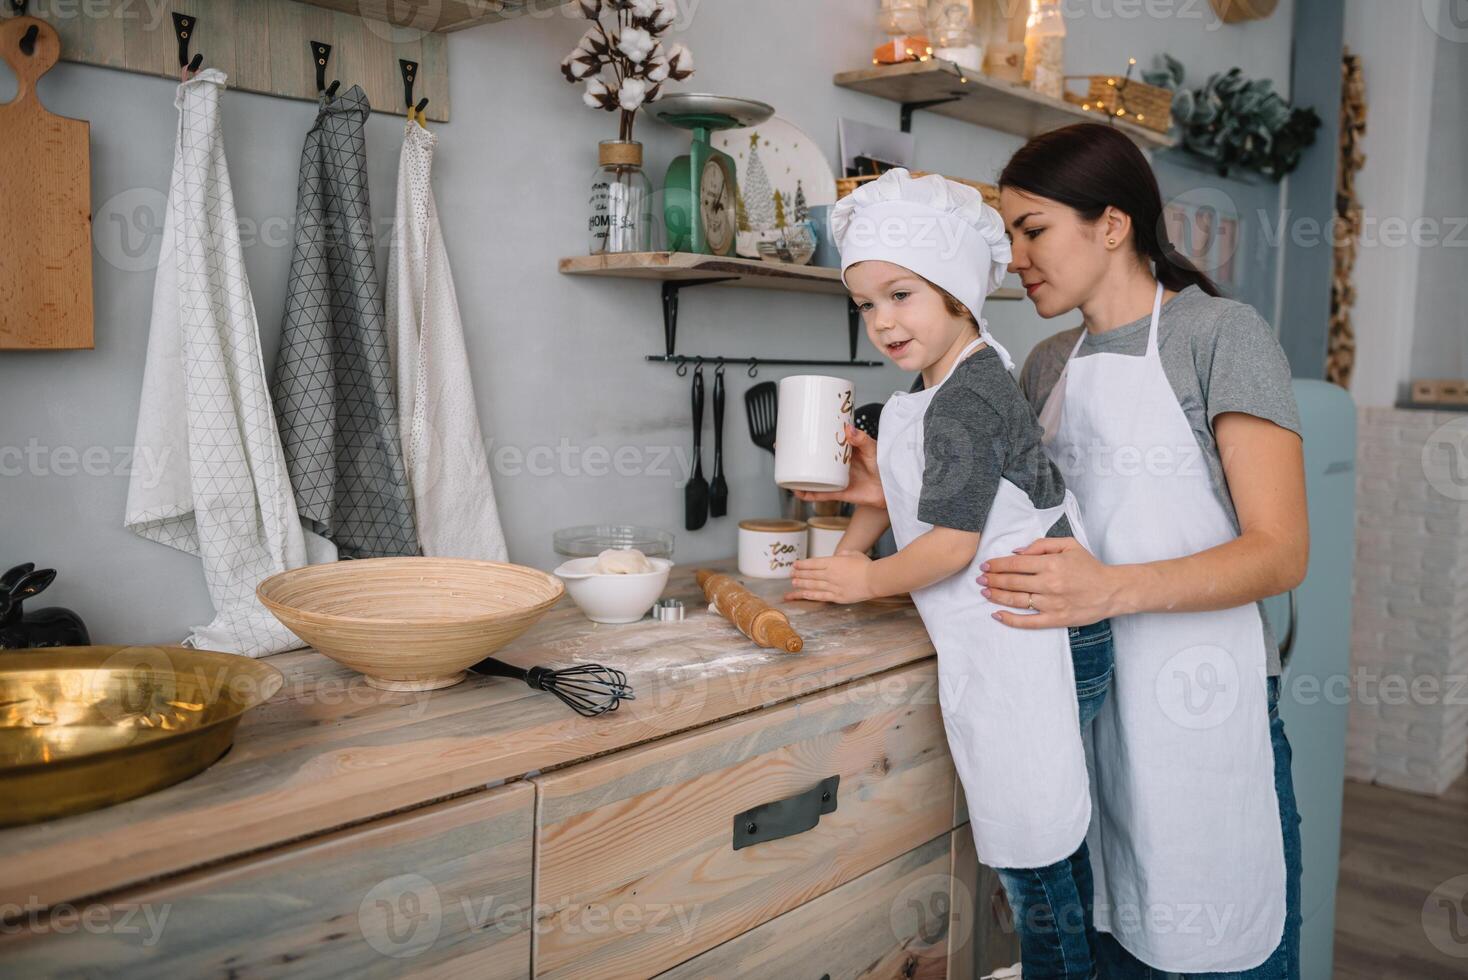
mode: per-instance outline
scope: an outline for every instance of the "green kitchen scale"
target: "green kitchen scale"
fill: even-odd
[[[707,94],[677,93],[664,96],[648,106],[656,118],[667,124],[692,131],[690,153],[676,158],[669,167],[664,180],[664,219],[669,250],[726,256],[734,253],[737,231],[737,176],[735,159],[710,145],[711,132],[758,125],[774,115],[774,107],[758,101]],[[699,188],[696,203],[693,187]]]

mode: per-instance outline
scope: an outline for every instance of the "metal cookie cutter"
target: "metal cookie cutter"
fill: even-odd
[[[656,601],[651,610],[652,617],[659,622],[678,622],[684,620],[685,607],[681,600],[674,598],[664,598]]]

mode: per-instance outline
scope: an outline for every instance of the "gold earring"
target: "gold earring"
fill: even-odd
[[[1106,243],[1110,246],[1115,246],[1117,241],[1113,238],[1108,238]]]

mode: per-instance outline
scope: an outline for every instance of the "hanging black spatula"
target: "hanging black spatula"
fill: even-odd
[[[721,363],[715,371],[714,379],[713,400],[714,435],[715,441],[713,474],[709,489],[709,514],[713,517],[722,517],[727,514],[728,504],[728,487],[723,468],[722,445],[722,434],[725,396],[724,379],[724,368]]]
[[[690,531],[699,529],[706,523],[709,510],[709,485],[701,470],[701,436],[704,396],[704,383],[701,363],[695,370],[692,385],[693,439],[693,471],[685,487],[685,529]]]
[[[778,403],[778,395],[776,382],[767,381],[754,385],[745,392],[746,408],[751,439],[759,447],[774,453]]]

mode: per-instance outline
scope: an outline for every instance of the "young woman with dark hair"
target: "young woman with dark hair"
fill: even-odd
[[[1279,650],[1258,601],[1298,586],[1308,563],[1308,529],[1300,426],[1289,366],[1272,329],[1251,307],[1227,299],[1168,242],[1159,187],[1147,161],[1131,141],[1112,127],[1087,124],[1043,134],[1018,151],[1001,174],[1001,210],[1014,247],[1012,264],[1041,317],[1080,311],[1083,324],[1040,343],[1024,366],[1020,382],[1046,429],[1046,446],[1081,503],[1095,554],[1071,540],[1050,539],[991,563],[979,582],[993,602],[1041,612],[1040,616],[997,615],[1021,629],[1112,618],[1115,637],[1113,692],[1092,730],[1098,816],[1088,837],[1096,878],[1097,961],[1103,978],[1153,977],[1161,970],[1194,977],[1297,978],[1300,919],[1300,843],[1287,740],[1278,714]]]

